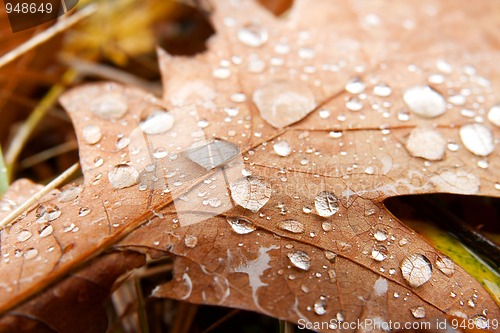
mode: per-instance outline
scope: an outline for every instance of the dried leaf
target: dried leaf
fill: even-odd
[[[296,2],[287,19],[277,19],[251,1],[216,3],[213,21],[217,33],[210,41],[209,52],[193,57],[173,57],[159,50],[165,95],[162,101],[140,90],[109,83],[87,85],[72,90],[61,99],[76,126],[85,184],[69,194],[55,193],[2,234],[2,254],[9,259],[1,264],[0,310],[6,311],[127,236],[116,248],[169,251],[176,255],[174,280],[153,290],[153,296],[250,309],[291,321],[347,323],[367,319],[383,322],[409,322],[452,315],[470,317],[479,326],[487,319],[500,317],[500,310],[490,295],[460,267],[442,269],[442,255],[384,209],[383,200],[394,195],[443,192],[498,196],[499,150],[494,146],[499,127],[484,113],[497,102],[499,85],[497,45],[490,39],[499,7],[485,0],[473,4],[451,1],[369,2]],[[240,148],[240,155],[213,153],[212,138]],[[53,226],[50,237],[38,237],[38,228]],[[46,263],[29,259],[32,247]],[[18,241],[23,229],[37,236]]]

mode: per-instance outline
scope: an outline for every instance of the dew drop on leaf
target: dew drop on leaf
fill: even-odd
[[[234,201],[243,208],[248,209],[254,212],[257,212],[267,203],[271,196],[271,187],[263,178],[252,176],[247,176],[230,183],[231,196]]]
[[[410,308],[410,311],[415,318],[420,319],[425,318],[425,308],[422,306],[418,306]]]
[[[318,214],[323,217],[329,217],[335,214],[339,210],[338,200],[333,193],[326,191],[322,191],[316,196],[315,201],[315,207]]]
[[[126,148],[130,143],[130,139],[127,137],[122,137],[117,140],[116,145],[117,150],[120,150]]]
[[[298,233],[303,233],[305,229],[303,223],[300,222],[292,219],[287,219],[289,220],[280,221],[278,225],[278,227],[282,230],[284,230],[293,233],[300,234]]]
[[[46,204],[42,204],[37,207],[36,212],[36,222],[41,223],[55,220],[56,219],[61,215],[61,211],[58,206],[57,206],[53,204],[50,203]]]
[[[253,100],[259,111],[263,119],[276,128],[282,128],[287,126],[302,119],[315,108],[316,104],[315,98],[312,91],[306,84],[299,81],[275,81],[263,85],[254,91],[253,96]]]
[[[428,258],[421,254],[415,253],[410,255],[401,261],[400,265],[400,269],[403,277],[408,284],[412,287],[416,288],[422,285],[428,281],[431,277],[432,273],[432,267],[430,262]]]
[[[266,28],[256,23],[251,23],[253,24],[248,24],[240,28],[237,33],[237,37],[239,41],[243,44],[247,46],[254,47],[258,47],[264,44],[268,41],[269,35],[268,37],[268,32]]]
[[[28,248],[24,253],[24,258],[27,260],[33,259],[37,257],[39,252],[38,251],[37,249],[33,248]]]
[[[197,244],[198,240],[196,236],[192,235],[186,235],[184,241],[185,246],[186,246],[190,248],[194,248]]]
[[[337,254],[331,251],[327,250],[325,250],[324,253],[325,258],[329,261],[333,263],[335,260],[337,256]]]
[[[79,216],[81,217],[85,216],[89,214],[91,210],[89,207],[81,207],[79,210]]]
[[[454,267],[454,263],[450,258],[446,257],[438,257],[436,260],[436,265],[441,272],[448,276],[452,276],[454,273],[455,268]]]
[[[157,147],[153,153],[153,157],[157,159],[160,159],[166,157],[168,155],[168,151],[164,148],[162,147]]]
[[[379,229],[374,232],[374,238],[378,241],[385,241],[387,239],[387,235],[386,231],[382,230]]]
[[[75,184],[68,184],[63,187],[61,192],[60,192],[58,197],[58,201],[63,203],[72,201],[79,197],[79,196],[82,191],[82,187],[79,186]]]
[[[212,72],[212,76],[215,78],[222,80],[229,78],[231,74],[231,70],[229,68],[225,67],[221,67],[214,69]]]
[[[111,169],[108,173],[108,178],[110,183],[114,188],[119,189],[129,187],[136,184],[139,174],[137,170],[133,167],[127,164],[118,164]]]
[[[82,132],[85,142],[92,145],[97,143],[101,140],[102,136],[102,133],[100,127],[93,125],[88,125],[84,127]]]
[[[492,131],[483,125],[475,123],[462,126],[459,132],[461,140],[464,145],[469,151],[478,156],[486,156],[490,154],[494,151],[494,145],[495,147]]]
[[[314,303],[314,312],[318,315],[322,315],[326,314],[326,303],[324,299],[324,297],[322,297]]]
[[[352,94],[358,94],[364,91],[365,87],[365,83],[358,77],[357,77],[349,80],[349,81],[345,86],[346,91],[347,91]]]
[[[346,103],[346,108],[351,111],[360,111],[363,107],[363,105],[361,101],[358,97],[351,97]]]
[[[256,229],[255,225],[251,222],[243,218],[233,217],[227,217],[227,219],[226,219],[228,223],[235,232],[239,234],[247,234],[252,232],[256,230]]]
[[[280,141],[276,143],[273,146],[274,151],[277,155],[285,157],[290,155],[291,151],[291,147],[288,143],[287,141]]]
[[[387,257],[388,251],[386,247],[382,245],[376,245],[372,250],[371,254],[371,258],[377,261],[384,261]]]
[[[373,87],[373,94],[376,96],[383,97],[387,97],[391,95],[392,91],[391,87],[384,83],[379,83]]]
[[[411,132],[408,138],[406,146],[409,152],[412,156],[419,157],[429,160],[441,160],[445,153],[447,143],[445,138],[436,130],[432,128],[426,127],[415,127]]]
[[[311,261],[309,255],[306,253],[302,251],[296,251],[292,252],[289,252],[287,255],[290,261],[293,265],[294,266],[300,269],[305,271],[309,270],[311,265]]]
[[[30,231],[26,230],[21,230],[17,236],[17,240],[20,242],[24,242],[30,238],[32,237],[32,233]]]
[[[403,97],[404,101],[412,112],[420,116],[428,118],[433,118],[442,115],[446,110],[446,101],[442,95],[428,86],[415,86],[409,88],[405,90]]]
[[[53,230],[53,226],[51,225],[47,225],[41,230],[40,235],[39,233],[40,238],[44,238],[50,236],[52,234]]]
[[[496,126],[500,127],[500,103],[492,106],[489,111],[487,116],[488,120]]]
[[[160,110],[156,110],[148,116],[145,120],[140,123],[140,127],[145,134],[151,135],[164,133],[171,129],[174,123],[174,117],[170,113]]]
[[[93,101],[90,107],[91,112],[100,117],[107,120],[114,119],[118,119],[124,116],[128,109],[128,107],[126,103],[120,94],[113,93],[109,93],[102,96],[98,98]]]

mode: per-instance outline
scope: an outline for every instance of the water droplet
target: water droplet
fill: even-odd
[[[26,260],[28,260],[36,258],[38,255],[38,250],[34,248],[29,248],[24,252],[24,256]]]
[[[260,112],[263,119],[276,128],[283,128],[302,119],[315,108],[316,104],[314,94],[306,84],[299,81],[275,81],[264,85],[255,90],[253,94],[253,100]]]
[[[133,167],[127,164],[119,164],[115,166],[114,165],[113,169],[108,172],[108,178],[111,185],[116,189],[120,189],[132,186],[136,184],[138,179],[139,175],[138,171]]]
[[[441,272],[448,276],[452,276],[454,273],[454,263],[450,258],[446,257],[438,257],[436,260],[436,265]]]
[[[113,93],[109,93],[95,99],[91,104],[90,108],[91,112],[100,117],[107,120],[114,119],[118,119],[124,116],[128,109],[128,107],[121,94]]]
[[[315,302],[314,305],[314,312],[318,315],[322,315],[326,314],[326,304],[325,300],[324,300],[320,298],[320,299]]]
[[[323,109],[319,111],[319,117],[322,119],[327,119],[329,118],[331,114],[330,110],[326,109]]]
[[[163,158],[167,156],[168,156],[168,152],[165,148],[161,147],[157,148],[156,148],[153,154],[154,158],[159,159]]]
[[[225,67],[218,67],[212,71],[212,76],[216,78],[221,80],[229,78],[231,74],[231,70],[229,68]]]
[[[267,42],[269,37],[267,29],[259,25],[254,23],[255,24],[248,24],[238,30],[237,35],[238,40],[243,44],[252,47],[259,47]]]
[[[376,230],[374,233],[374,238],[378,241],[383,241],[387,240],[387,234],[385,230]]]
[[[466,97],[462,95],[453,95],[448,98],[448,101],[452,104],[457,106],[461,106],[465,105],[466,101]]]
[[[81,217],[85,216],[89,214],[91,210],[89,207],[81,207],[79,210],[79,216]]]
[[[448,74],[452,73],[453,69],[452,65],[443,59],[440,59],[436,61],[436,68],[440,71],[444,73]]]
[[[251,222],[243,218],[233,217],[227,217],[227,221],[228,223],[235,232],[239,234],[247,234],[252,232],[256,230],[256,229],[255,225]]]
[[[205,128],[209,126],[209,124],[208,120],[204,119],[202,119],[197,122],[197,126],[200,128]]]
[[[373,94],[376,96],[383,97],[387,97],[391,95],[392,91],[391,87],[384,83],[379,83],[373,87]]]
[[[410,113],[408,111],[404,110],[399,112],[398,112],[397,116],[398,120],[405,122],[410,120]]]
[[[245,94],[243,93],[235,93],[230,96],[231,101],[238,103],[242,103],[246,101],[247,98]]]
[[[293,265],[298,268],[302,270],[308,271],[309,270],[311,265],[311,261],[309,255],[306,253],[302,251],[295,251],[293,252],[288,252],[287,256]]]
[[[477,162],[478,167],[482,168],[483,169],[487,169],[489,167],[489,163],[487,159],[482,159]]]
[[[485,330],[490,328],[490,320],[488,320],[485,316],[481,315],[476,315],[472,317],[471,320],[478,329],[483,329]]]
[[[343,134],[342,131],[331,131],[330,133],[329,131],[329,136],[333,138],[338,138],[342,137]]]
[[[237,204],[246,209],[256,212],[258,211],[267,203],[271,196],[271,186],[266,181],[261,178],[252,176],[248,176],[235,181],[230,184],[231,197]]]
[[[58,206],[57,206],[53,204],[50,203],[46,204],[42,204],[37,207],[36,212],[36,221],[40,223],[45,222],[52,221],[58,218],[61,214],[61,212]]]
[[[410,308],[410,310],[412,314],[415,318],[420,319],[425,318],[425,308],[422,306],[418,306]]]
[[[410,255],[406,258],[401,261],[400,265],[400,269],[403,277],[408,284],[412,287],[416,288],[422,285],[428,281],[431,277],[432,273],[432,267],[430,262],[428,258],[421,254],[416,253]]]
[[[92,145],[97,143],[101,140],[102,136],[102,133],[100,127],[93,125],[88,125],[83,128],[83,138],[87,143]]]
[[[279,228],[283,230],[298,234],[303,233],[305,229],[303,224],[301,222],[291,219],[287,219],[289,220],[280,221],[278,225]]]
[[[443,96],[439,93],[428,86],[415,86],[405,90],[403,97],[406,104],[407,104],[411,111],[420,116],[429,118],[433,118],[442,115],[446,110],[446,102]]]
[[[261,73],[265,70],[266,66],[266,62],[257,56],[257,55],[253,54],[249,56],[248,63],[247,67],[249,72],[254,73]]]
[[[198,240],[196,236],[192,235],[186,235],[184,240],[185,246],[189,247],[190,248],[194,248],[197,244]]]
[[[365,87],[365,83],[358,77],[357,77],[349,80],[349,81],[345,86],[345,88],[349,93],[354,94],[358,94],[364,91]]]
[[[449,142],[447,145],[448,150],[453,151],[451,152],[456,152],[460,148],[458,144],[454,142]]]
[[[66,184],[62,189],[62,190],[59,195],[58,200],[58,201],[63,203],[67,202],[72,201],[79,197],[79,196],[82,191],[82,187],[79,186],[75,184]]]
[[[383,261],[387,258],[388,252],[387,248],[385,246],[381,245],[376,245],[372,250],[371,255],[372,259],[376,260],[377,261]]]
[[[281,156],[285,157],[290,155],[291,151],[291,147],[288,143],[287,141],[279,141],[273,145],[274,152],[280,156]]]
[[[140,127],[143,132],[149,135],[160,134],[165,132],[171,129],[174,123],[174,117],[170,113],[160,110],[156,110],[148,116],[145,120],[140,123]]]
[[[496,126],[499,126],[500,128],[500,103],[492,106],[489,111],[487,116],[488,120]]]
[[[369,166],[367,167],[366,167],[364,171],[365,173],[370,175],[374,174],[374,172],[375,170],[373,166]]]
[[[335,214],[339,210],[338,200],[333,193],[326,191],[322,191],[316,196],[315,201],[315,206],[316,210],[320,216],[325,217],[329,217]]]
[[[32,233],[30,231],[26,230],[21,230],[17,236],[18,243],[19,242],[24,242],[30,238],[32,237]]]
[[[337,254],[331,251],[325,250],[324,253],[325,258],[332,263],[334,262],[337,256]]]
[[[238,116],[239,112],[239,108],[237,107],[228,107],[230,108],[225,108],[224,110],[227,114],[227,115],[231,117],[235,117]]]
[[[459,133],[462,142],[466,148],[474,154],[478,156],[486,156],[490,154],[494,151],[494,145],[493,136],[491,130],[484,126],[480,124],[475,123],[462,126]]]
[[[126,147],[130,144],[130,139],[127,137],[122,137],[117,140],[116,145],[117,150],[120,150]]]
[[[443,158],[446,148],[447,143],[445,138],[436,130],[432,128],[428,127],[415,127],[411,132],[407,142],[406,147],[412,156],[419,157],[429,160],[440,160]]]
[[[355,111],[360,111],[363,107],[363,105],[361,101],[358,97],[352,97],[354,98],[350,98],[346,103],[346,107],[348,110]]]
[[[313,59],[315,55],[315,50],[309,47],[303,47],[298,50],[298,56],[302,59]]]
[[[205,145],[189,149],[186,153],[187,157],[194,162],[203,167],[207,170],[213,169],[225,163],[235,157],[240,152],[238,147],[234,144],[230,142],[220,139],[215,139],[215,140]]]
[[[328,222],[322,222],[322,227],[323,231],[328,232],[332,230],[333,228],[332,224]]]
[[[39,235],[42,239],[43,238],[47,237],[51,235],[53,231],[53,226],[51,225],[46,225],[42,230]]]
[[[102,165],[103,165],[104,161],[102,157],[96,157],[94,160],[94,167],[98,167]]]

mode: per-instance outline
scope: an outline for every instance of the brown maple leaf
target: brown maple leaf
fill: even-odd
[[[174,281],[158,286],[151,295],[253,310],[297,323],[329,322],[332,326],[318,329],[323,332],[359,320],[375,323],[430,321],[452,315],[471,319],[478,326],[500,315],[499,307],[481,285],[388,212],[382,204],[386,198],[399,195],[441,192],[498,196],[498,106],[494,106],[500,82],[496,62],[499,58],[493,34],[499,6],[488,1],[470,3],[453,1],[365,2],[297,1],[288,16],[279,20],[250,1],[234,3],[220,1],[213,4],[213,23],[218,33],[210,40],[208,52],[192,57],[173,57],[159,50],[164,89],[163,100],[134,88],[111,83],[91,84],[69,91],[60,101],[70,114],[76,128],[85,183],[50,194],[2,234],[2,253],[6,259],[1,264],[0,310],[8,311],[108,249],[170,252],[176,255]]]

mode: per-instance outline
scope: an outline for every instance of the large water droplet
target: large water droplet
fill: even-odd
[[[171,129],[174,123],[174,117],[169,113],[161,110],[157,110],[150,114],[145,120],[140,123],[140,127],[144,133],[149,134],[147,135],[159,134],[163,133]]]
[[[42,204],[37,207],[36,212],[36,221],[40,223],[45,222],[52,221],[56,219],[61,215],[61,211],[58,206],[57,206],[53,204],[50,203],[46,204]]]
[[[102,133],[100,127],[93,125],[88,125],[83,128],[83,139],[89,144],[94,144],[98,143],[101,139],[102,137]]]
[[[24,242],[30,238],[32,237],[32,233],[28,230],[21,230],[17,236],[17,240],[20,242]]]
[[[53,231],[53,226],[51,225],[46,225],[41,231],[39,235],[42,239],[43,238],[47,237],[51,235]]]
[[[345,88],[349,93],[354,94],[358,94],[364,91],[365,87],[365,83],[358,77],[357,77],[350,80],[349,81],[345,86]]]
[[[230,184],[231,197],[236,203],[246,209],[256,212],[260,210],[269,200],[272,192],[271,187],[264,179],[253,176],[248,176],[235,181]]]
[[[76,184],[68,184],[63,187],[61,192],[60,193],[58,198],[59,202],[65,203],[66,202],[72,201],[79,197],[79,196],[82,191],[82,187],[81,187]]]
[[[306,271],[310,269],[311,264],[311,260],[308,254],[302,251],[295,251],[287,254],[288,257],[292,264],[296,267],[302,270]]]
[[[24,253],[24,258],[27,260],[33,259],[37,257],[39,252],[38,251],[37,249],[33,248],[28,248]]]
[[[251,222],[243,218],[233,217],[227,217],[227,221],[228,223],[235,232],[239,234],[247,234],[252,232],[256,230],[256,229],[255,225]]]
[[[291,151],[291,147],[288,143],[287,141],[279,141],[273,145],[273,148],[276,154],[277,154],[280,156],[286,157],[286,156],[290,155]]]
[[[452,276],[454,273],[454,263],[450,258],[446,257],[438,257],[436,260],[436,265],[441,272],[448,276]]]
[[[346,103],[346,108],[351,111],[358,111],[362,110],[363,106],[363,105],[361,101],[358,97],[352,97],[354,98],[350,98]]]
[[[255,90],[253,94],[253,101],[259,110],[262,117],[273,126],[277,128],[282,128],[302,119],[315,108],[316,104],[314,94],[306,84],[299,81],[275,81],[264,85]]]
[[[387,248],[385,246],[381,245],[376,245],[372,250],[371,255],[372,259],[376,260],[377,261],[383,261],[387,258],[388,252]]]
[[[374,238],[378,241],[383,241],[387,240],[387,232],[383,230],[376,230],[374,233]]]
[[[114,93],[110,93],[102,96],[98,98],[93,101],[90,107],[91,112],[100,117],[104,119],[118,119],[122,117],[128,111],[128,107],[121,94]]]
[[[119,164],[115,166],[114,165],[113,169],[108,172],[108,178],[111,185],[116,189],[120,189],[132,186],[136,184],[138,179],[139,175],[138,171],[133,167],[127,164]]]
[[[198,240],[196,236],[192,235],[186,235],[184,241],[186,247],[193,248],[197,245]]]
[[[325,217],[329,217],[335,214],[339,210],[338,200],[333,193],[326,191],[322,191],[316,196],[315,201],[315,206],[316,210],[320,216]]]
[[[268,33],[267,29],[259,25],[260,24],[248,24],[238,30],[237,35],[238,40],[243,44],[252,47],[258,47],[264,44],[268,41]]]
[[[487,116],[489,121],[495,125],[500,127],[500,103],[492,106],[489,111]]]
[[[291,219],[287,219],[289,220],[280,221],[278,225],[279,228],[283,230],[298,234],[303,233],[305,229],[303,224],[301,222]]]
[[[203,167],[207,170],[210,170],[216,167],[225,163],[233,158],[239,154],[239,148],[232,143],[219,139],[215,139],[214,141],[208,144],[202,146],[189,149],[186,153],[186,155],[189,159]]]
[[[421,254],[416,253],[410,255],[406,258],[401,261],[400,265],[400,269],[403,277],[408,284],[412,287],[416,288],[422,285],[428,281],[431,277],[432,273],[432,267],[430,262],[427,257]]]
[[[425,318],[425,308],[422,306],[418,306],[410,308],[410,310],[412,314],[415,318],[420,319]]]
[[[322,297],[314,303],[314,312],[318,315],[324,315],[326,312],[326,302],[324,299],[324,297]]]
[[[494,151],[494,145],[495,147],[493,136],[491,130],[484,126],[480,124],[475,123],[462,126],[459,133],[462,142],[467,149],[473,153],[478,156],[486,156],[490,154]]]
[[[130,143],[130,141],[129,137],[122,137],[117,140],[116,145],[117,150],[120,150],[127,147]]]
[[[403,97],[406,104],[407,104],[411,111],[420,116],[429,118],[433,118],[442,115],[446,110],[446,101],[442,95],[428,86],[415,86],[405,90]]]
[[[429,160],[441,160],[445,153],[447,142],[445,138],[436,130],[432,128],[428,127],[417,127],[412,130],[408,139],[406,147],[412,156],[419,157]]]
[[[387,97],[391,95],[392,91],[391,87],[384,83],[379,83],[373,87],[373,94],[376,96],[383,97]]]

